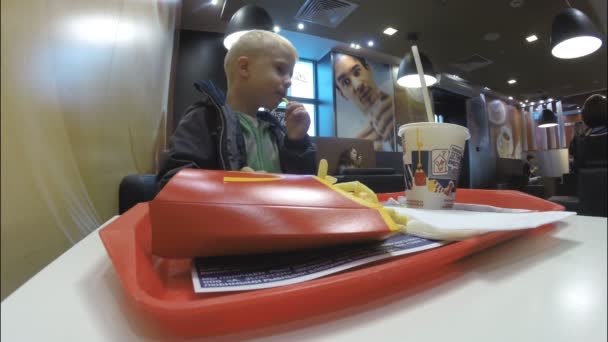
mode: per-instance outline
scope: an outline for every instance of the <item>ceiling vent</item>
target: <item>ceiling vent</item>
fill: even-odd
[[[356,9],[357,9],[359,5],[345,0],[307,0],[297,12],[295,19],[309,22],[333,28],[337,27],[342,21]]]
[[[487,66],[493,63],[492,61],[488,59],[477,54],[471,56],[458,61],[451,65],[463,71],[468,72],[474,71]]]

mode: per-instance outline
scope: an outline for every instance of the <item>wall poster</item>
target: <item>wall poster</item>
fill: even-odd
[[[397,136],[398,127],[404,123],[426,121],[424,106],[421,89],[403,89],[395,84],[397,68],[388,64],[375,63],[364,58],[341,53],[334,53],[333,59],[335,103],[336,109],[336,129],[338,137],[366,139],[373,140],[375,151],[400,151],[400,142]]]

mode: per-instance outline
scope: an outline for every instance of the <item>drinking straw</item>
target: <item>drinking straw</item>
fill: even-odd
[[[413,55],[415,62],[416,67],[420,80],[422,88],[422,91],[428,122],[434,122],[434,116],[432,112],[432,106],[431,108],[430,98],[424,77],[424,73],[419,53],[418,49],[416,45],[412,45],[412,49]]]

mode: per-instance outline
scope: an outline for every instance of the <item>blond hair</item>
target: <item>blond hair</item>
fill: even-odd
[[[252,30],[240,36],[228,51],[224,60],[224,68],[229,85],[231,82],[235,68],[237,59],[242,56],[253,58],[257,58],[267,53],[271,49],[281,48],[287,51],[294,56],[294,59],[297,60],[298,54],[295,48],[289,40],[271,31],[259,30]]]

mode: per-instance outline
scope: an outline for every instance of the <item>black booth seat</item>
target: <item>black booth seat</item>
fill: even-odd
[[[607,217],[607,168],[589,168],[579,170],[577,196],[552,196],[549,200],[565,206],[566,210],[574,211],[582,215]],[[123,213],[138,203],[152,200],[158,191],[155,175],[149,174],[140,175],[132,174],[123,178],[119,190],[119,214]],[[360,181],[377,193],[404,191],[405,186],[403,174],[382,174],[380,175],[342,175],[336,176],[339,182]]]
[[[582,168],[577,171],[577,187],[576,196],[554,196],[549,198],[550,201],[563,205],[567,210],[574,211],[581,215],[606,217],[608,213],[607,207],[608,205],[607,197],[608,189],[607,184],[608,172],[608,168],[604,167],[597,167],[593,168]]]
[[[119,214],[122,214],[138,203],[150,201],[154,198],[158,191],[158,187],[156,181],[156,175],[152,174],[131,174],[123,178],[119,186]]]
[[[578,182],[579,192],[578,192],[581,210],[581,215],[598,216],[607,217],[607,184],[608,170],[605,166],[604,168],[584,168],[578,170],[579,177]]]

